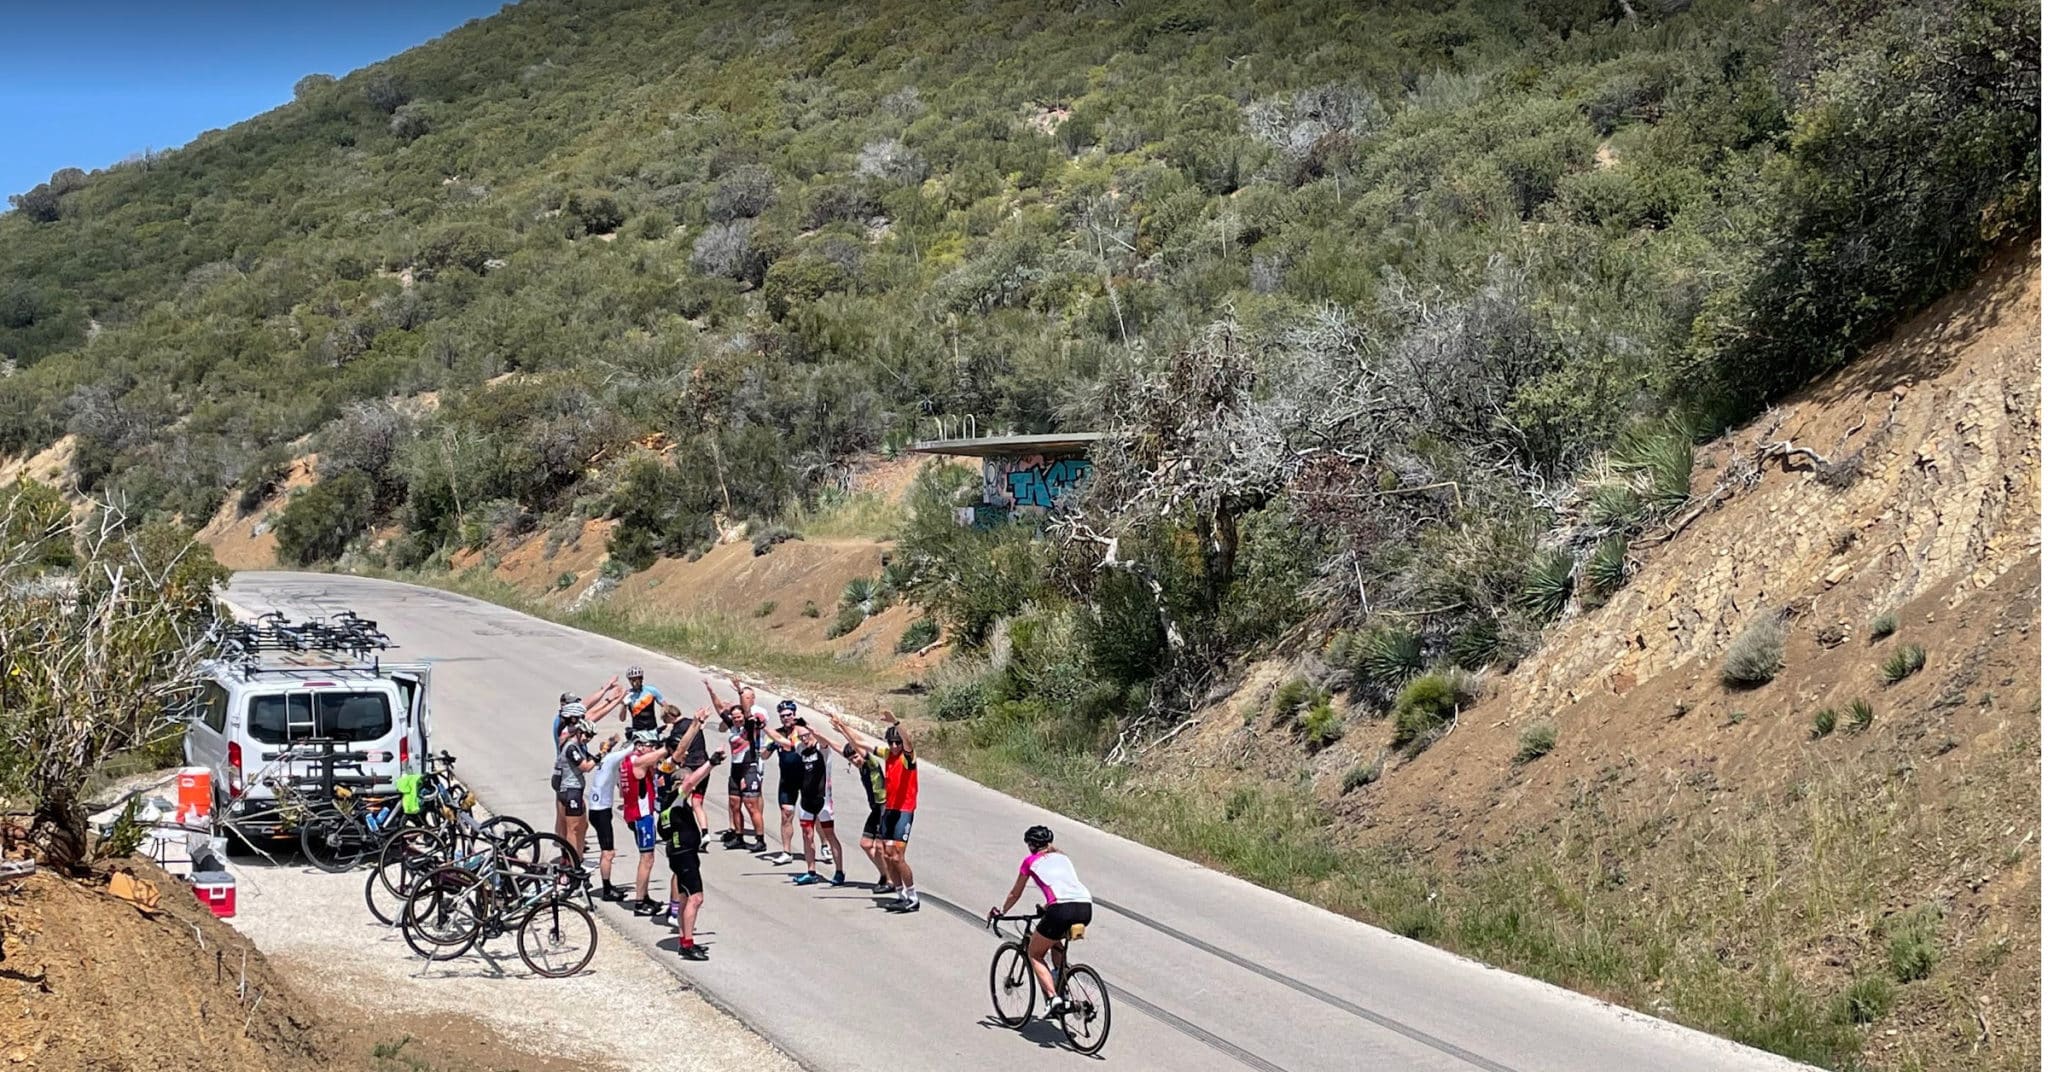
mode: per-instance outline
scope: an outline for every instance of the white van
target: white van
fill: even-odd
[[[253,665],[247,662],[220,661],[206,664],[201,695],[183,736],[186,762],[212,771],[216,816],[250,837],[278,832],[273,790],[264,781],[320,776],[320,763],[286,757],[326,750],[361,754],[358,766],[342,771],[369,792],[393,791],[398,774],[419,772],[427,753],[429,665],[424,663],[372,663],[354,666],[305,664]]]

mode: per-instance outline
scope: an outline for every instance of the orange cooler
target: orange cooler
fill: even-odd
[[[180,769],[176,777],[176,818],[180,823],[189,824],[210,823],[213,800],[210,769],[202,767],[186,767]]]

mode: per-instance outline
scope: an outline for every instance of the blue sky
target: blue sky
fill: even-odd
[[[292,84],[309,72],[340,75],[392,55],[501,8],[505,0],[351,0],[319,4],[301,0],[75,0],[4,6],[6,33],[0,47],[0,194],[22,193],[62,167],[101,168],[141,151],[177,147],[208,129],[223,128],[290,100]]]

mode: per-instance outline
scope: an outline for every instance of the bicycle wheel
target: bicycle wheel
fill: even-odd
[[[580,856],[566,840],[552,833],[530,833],[512,841],[505,851],[507,856],[533,868],[545,867],[567,861],[580,868]]]
[[[597,940],[597,928],[593,916],[580,906],[551,898],[528,913],[518,929],[517,946],[521,960],[538,975],[550,978],[568,977],[583,970],[594,956]]]
[[[996,952],[990,968],[990,991],[996,1019],[1005,1027],[1020,1028],[1031,1020],[1038,990],[1025,948],[1020,944],[1012,942],[1000,946]]]
[[[310,821],[300,827],[300,846],[305,857],[319,869],[329,873],[343,873],[353,868],[379,849],[379,843],[356,816],[333,814],[324,821]]]
[[[1093,969],[1085,965],[1071,965],[1062,979],[1061,993],[1068,1007],[1060,1020],[1062,1030],[1071,1047],[1083,1055],[1092,1055],[1100,1051],[1108,1038],[1111,1024],[1111,1005],[1107,986]]]
[[[364,896],[371,913],[378,922],[388,926],[400,918],[406,904],[407,894],[403,888],[394,888],[392,881],[385,878],[384,872],[387,866],[396,869],[402,869],[402,861],[394,860],[387,864],[380,864],[372,868],[366,878]]]
[[[530,836],[534,833],[533,827],[525,821],[510,815],[500,815],[484,821],[478,825],[479,833],[503,846],[509,846],[523,837]]]
[[[401,831],[383,845],[376,862],[376,872],[385,885],[385,892],[401,899],[420,876],[436,870],[452,861],[446,842],[441,836],[432,831],[411,827]]]
[[[430,960],[449,960],[460,956],[475,944],[482,930],[487,895],[481,879],[474,873],[454,868],[446,868],[422,878],[410,894],[399,918],[402,935],[410,948],[417,954]]]

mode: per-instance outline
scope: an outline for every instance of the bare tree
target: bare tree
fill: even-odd
[[[17,487],[0,508],[0,653],[0,789],[32,800],[32,837],[47,865],[70,871],[93,864],[84,793],[88,777],[115,751],[147,745],[176,730],[183,702],[192,694],[215,612],[214,592],[226,574],[184,530],[164,524],[132,528],[118,511],[102,506],[81,530],[68,523],[16,524],[17,514],[39,508]],[[50,542],[77,539],[77,570],[67,575],[43,568]]]

